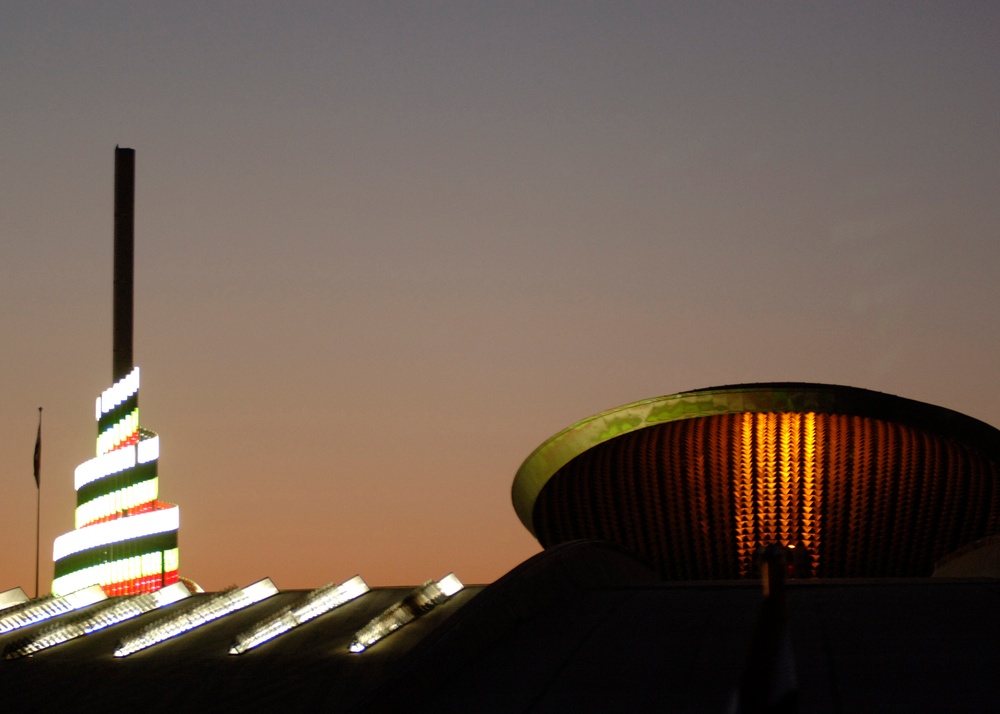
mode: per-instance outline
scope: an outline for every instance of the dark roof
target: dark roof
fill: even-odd
[[[470,587],[359,655],[347,651],[355,633],[374,617],[407,595],[413,588],[379,588],[242,655],[228,654],[235,635],[305,596],[304,591],[286,591],[181,635],[120,659],[113,655],[118,642],[153,621],[203,602],[213,593],[198,594],[184,601],[34,654],[12,660],[0,660],[0,691],[17,691],[24,701],[37,703],[35,711],[88,710],[122,701],[145,711],[257,710],[282,710],[290,703],[293,709],[348,705],[382,683],[385,668],[405,655],[425,634],[457,611],[481,589]],[[40,632],[58,620],[0,635],[0,648]]]
[[[724,712],[745,661],[747,644],[763,599],[758,584],[750,582],[665,583],[620,550],[607,544],[571,543],[537,555],[491,586],[468,588],[443,605],[358,656],[346,651],[354,631],[380,610],[408,592],[406,588],[382,588],[239,657],[226,654],[234,633],[301,595],[287,592],[184,636],[120,660],[110,654],[123,632],[137,629],[143,622],[121,625],[22,659],[0,662],[0,689],[33,711],[82,710],[122,706],[151,712],[184,710],[303,711],[310,710],[475,712],[652,710],[698,712]],[[886,711],[995,711],[1000,703],[1000,617],[1000,580],[899,579],[878,581],[814,580],[791,582],[787,590],[788,628],[802,711],[841,712]]]

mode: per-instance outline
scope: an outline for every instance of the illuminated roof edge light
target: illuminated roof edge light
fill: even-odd
[[[108,598],[101,587],[96,584],[61,597],[48,597],[29,601],[14,608],[9,612],[0,617],[0,633],[4,633],[43,621],[93,604]]]
[[[151,593],[145,593],[111,601],[105,606],[90,615],[48,629],[34,638],[15,644],[5,652],[5,658],[10,659],[33,654],[53,646],[112,626],[189,597],[191,593],[183,583],[178,582]]]
[[[27,602],[29,599],[21,587],[16,587],[0,593],[0,610],[2,610]]]
[[[348,650],[353,653],[361,653],[371,646],[447,600],[465,587],[454,574],[450,573],[437,581],[428,581],[413,590],[401,600],[388,608],[371,620],[355,634],[353,641]]]
[[[115,649],[114,656],[124,657],[220,618],[270,597],[278,592],[270,578],[265,578],[241,589],[232,588],[209,598],[191,609],[149,624],[141,630],[122,640]]]
[[[253,627],[237,635],[229,651],[230,655],[239,655],[292,629],[361,596],[370,590],[366,582],[358,575],[339,585],[328,584],[309,593],[296,604],[286,607]]]

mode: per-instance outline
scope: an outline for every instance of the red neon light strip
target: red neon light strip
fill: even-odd
[[[172,584],[178,582],[178,571],[174,570],[163,574],[157,574],[121,581],[101,587],[109,597],[153,592]]]
[[[90,521],[81,525],[81,528],[118,519],[124,517],[136,515],[157,510],[161,510],[174,507],[174,504],[170,504],[156,500],[153,500],[113,514]]]

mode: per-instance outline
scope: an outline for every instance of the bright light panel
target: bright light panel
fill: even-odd
[[[90,459],[77,467],[74,473],[75,487],[78,492],[83,486],[112,474],[123,471],[136,465],[136,448],[130,445]]]
[[[231,589],[211,597],[196,607],[168,618],[152,623],[119,643],[114,653],[116,657],[124,657],[136,652],[220,618],[267,598],[277,593],[277,589],[269,578],[265,578],[242,589]]]
[[[135,445],[127,445],[92,458],[77,467],[74,473],[75,488],[78,492],[83,486],[105,477],[157,459],[159,455],[159,435],[151,438],[142,439]]]
[[[11,659],[32,654],[61,643],[108,627],[187,598],[191,594],[183,583],[178,582],[152,593],[142,594],[120,599],[101,609],[88,617],[53,628],[5,654],[6,658]]]
[[[107,413],[123,402],[138,391],[140,373],[137,365],[130,373],[104,391],[99,399],[100,411],[97,415],[98,419],[100,418],[100,413]]]
[[[238,635],[229,651],[230,655],[239,655],[296,627],[316,617],[340,606],[368,592],[370,588],[360,576],[356,576],[337,586],[330,584],[309,593],[299,605],[286,608],[248,630]]]
[[[0,634],[8,632],[40,622],[93,604],[108,598],[99,585],[93,585],[65,596],[59,597],[48,597],[30,601],[22,605],[0,618]]]
[[[117,449],[123,444],[138,436],[139,424],[139,416],[138,407],[108,428],[97,437],[97,455],[100,456]]]
[[[6,609],[25,602],[29,599],[20,587],[17,587],[0,593],[0,610]]]
[[[160,450],[159,438],[154,432],[140,428],[137,399],[140,383],[140,370],[135,366],[128,374],[103,392],[96,400],[95,417],[98,422],[97,456],[78,466],[75,472],[75,486],[79,496],[82,488],[106,478],[103,487],[94,487],[94,491],[108,491],[79,503],[75,515],[76,530],[58,537],[54,543],[53,556],[61,575],[53,580],[52,594],[61,595],[92,584],[102,584],[112,595],[125,595],[158,588],[177,579],[177,548],[113,559],[121,551],[113,547],[110,555],[102,549],[154,535],[175,533],[179,527],[179,509],[171,504],[160,504],[155,466]],[[83,560],[89,563],[71,572],[65,572],[65,558],[91,550]],[[150,465],[138,472],[129,472],[144,464]],[[138,548],[125,548],[134,554]]]
[[[359,653],[445,601],[464,587],[454,574],[450,573],[436,582],[429,581],[413,591],[402,600],[381,613],[355,634],[354,640],[348,649],[353,653]]]
[[[158,459],[160,446],[158,435],[147,438],[141,438],[137,445],[137,461],[140,465]],[[148,434],[148,430],[143,430]]]

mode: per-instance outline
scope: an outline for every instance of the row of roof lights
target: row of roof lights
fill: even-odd
[[[118,600],[100,609],[89,616],[51,628],[32,639],[9,648],[5,655],[9,659],[30,655],[47,648],[131,619],[150,611],[169,605],[189,597],[191,593],[183,583],[178,582],[151,593],[146,593]]]
[[[109,412],[137,392],[139,388],[139,381],[140,373],[137,365],[130,373],[104,391],[101,396],[97,398],[95,411],[97,420],[100,420],[101,415]]]
[[[306,595],[299,605],[286,608],[237,636],[229,651],[230,655],[239,655],[292,629],[318,616],[336,608],[367,593],[370,588],[360,576],[356,576],[337,586],[329,584]]]
[[[27,626],[92,605],[107,598],[102,588],[98,585],[94,585],[64,596],[52,596],[26,602],[13,608],[8,612],[0,617],[0,634],[6,633]]]
[[[241,589],[233,588],[211,597],[195,607],[153,622],[120,642],[114,651],[115,657],[124,657],[266,599],[279,592],[268,577]],[[46,630],[35,638],[12,644],[5,653],[8,659],[29,655],[49,647],[133,618],[188,598],[191,593],[183,583],[178,582],[155,592],[126,597],[99,609],[90,615]],[[371,589],[359,575],[338,585],[329,584],[307,594],[298,604],[285,608],[237,636],[229,652],[237,656],[365,594]],[[359,653],[450,598],[465,586],[451,573],[437,581],[429,581],[374,618],[355,635],[349,651]],[[99,585],[94,585],[64,596],[28,600],[19,587],[0,594],[0,610],[10,608],[9,612],[0,617],[0,634],[90,606],[108,598]]]
[[[133,635],[121,641],[114,652],[116,657],[124,657],[195,628],[270,597],[279,591],[268,577],[241,589],[234,588],[215,595],[194,608],[152,623]]]

